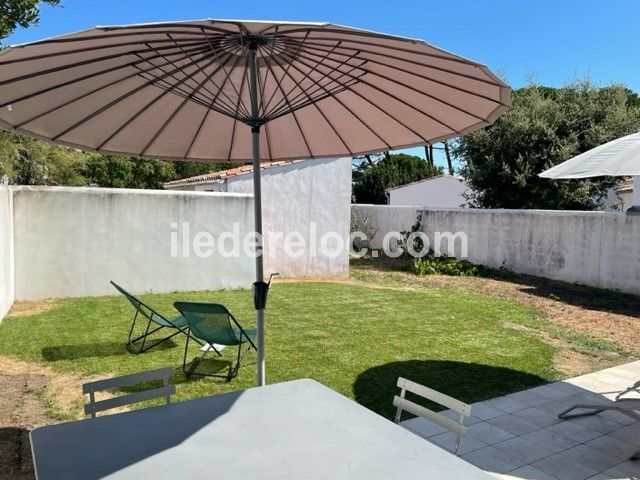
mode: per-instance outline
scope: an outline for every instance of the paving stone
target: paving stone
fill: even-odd
[[[451,432],[448,432],[429,437],[427,440],[451,452],[455,451],[454,450],[456,439],[456,435]],[[488,446],[483,442],[475,438],[467,437],[461,438],[459,449],[457,453],[459,456]]]
[[[498,478],[505,480],[524,480],[522,479],[531,480],[561,480],[553,476],[547,474],[535,468],[530,465],[526,465],[508,473],[509,474],[497,474]]]
[[[472,405],[471,415],[473,418],[477,418],[483,421],[499,416],[504,415],[505,412],[499,409],[486,404],[485,402],[481,402]]]
[[[627,460],[603,472],[609,478],[626,478],[636,480],[640,478],[640,460]]]
[[[580,441],[562,435],[549,429],[552,427],[547,427],[543,429],[534,431],[521,436],[521,438],[534,444],[551,450],[555,452],[561,452],[581,443]]]
[[[539,426],[539,428],[543,428],[547,426],[562,422],[556,415],[536,409],[535,406],[518,412],[517,411],[514,415],[520,419],[535,425]]]
[[[572,422],[569,419],[561,423],[545,427],[559,434],[576,440],[582,443],[587,442],[602,435],[600,433],[585,427]]]
[[[417,417],[401,422],[400,425],[405,428],[419,435],[424,437],[428,437],[439,434],[447,432],[446,429],[424,419],[419,417]]]
[[[597,472],[602,472],[610,468],[619,463],[619,459],[613,456],[605,454],[599,450],[583,444],[584,445],[578,445],[562,452],[562,456],[567,459],[581,464],[592,469]]]
[[[608,435],[615,437],[632,444],[640,445],[640,424],[632,424],[610,432]]]
[[[527,463],[531,463],[551,455],[555,452],[534,444],[520,437],[515,437],[493,445],[494,447],[502,451]]]
[[[569,460],[562,454],[556,454],[542,459],[531,464],[535,468],[540,470],[547,474],[562,480],[584,480],[601,472],[599,472],[584,465],[584,464]]]
[[[526,463],[492,446],[488,446],[464,455],[463,458],[480,468],[487,471],[497,473],[507,473],[516,469],[524,465]]]
[[[515,437],[514,435],[487,422],[480,422],[469,427],[467,434],[468,436],[479,440],[488,445],[504,441],[504,440]]]
[[[605,416],[599,414],[590,416],[572,418],[571,420],[566,420],[598,432],[602,434],[606,434],[622,427],[622,424]]]
[[[523,410],[529,407],[527,404],[503,397],[493,400],[488,401],[487,404],[491,406],[499,409],[507,413],[512,413],[521,410]]]
[[[488,420],[489,423],[514,435],[522,435],[542,428],[545,426],[539,426],[531,423],[518,417],[517,414],[508,414]]]
[[[610,456],[617,458],[622,461],[627,459],[634,453],[640,449],[640,446],[626,442],[615,437],[604,435],[586,443],[585,445],[592,447]]]

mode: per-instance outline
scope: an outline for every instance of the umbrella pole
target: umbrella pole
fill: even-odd
[[[256,273],[256,282],[264,282],[263,267],[262,213],[261,190],[261,175],[259,151],[260,126],[255,125],[251,127],[252,135],[253,191],[254,189],[254,217],[256,237],[256,257],[255,261]],[[264,322],[264,308],[256,308],[256,326],[257,330],[256,335],[257,361],[256,382],[258,386],[264,386],[266,382],[265,361]],[[255,120],[259,118],[258,94],[257,86],[256,47],[250,45],[249,51],[250,85],[252,112],[252,116]]]

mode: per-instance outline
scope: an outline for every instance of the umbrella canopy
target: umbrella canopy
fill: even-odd
[[[324,23],[209,20],[103,27],[9,48],[0,54],[0,125],[43,139],[88,150],[144,157],[198,161],[253,162],[255,231],[262,233],[260,161],[346,156],[426,144],[457,136],[492,123],[509,105],[510,88],[484,66],[420,41]],[[264,291],[261,239],[257,244],[255,294],[258,357],[257,364],[258,386],[265,383],[264,340]]]
[[[555,179],[568,179],[585,178],[599,176],[640,176],[640,131],[611,141],[574,157],[539,174],[539,177]]]
[[[10,48],[0,54],[0,124],[27,134],[87,150],[157,158],[206,161],[245,162],[252,160],[250,130],[241,124],[265,125],[261,132],[260,161],[352,155],[436,142],[492,123],[509,104],[510,89],[482,65],[419,41],[323,23],[294,23],[202,20],[198,21],[102,27]],[[256,48],[258,115],[251,112],[250,57],[248,52],[253,44]]]

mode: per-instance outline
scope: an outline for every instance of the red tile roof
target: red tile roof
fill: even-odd
[[[247,164],[225,170],[212,172],[168,182],[163,185],[168,188],[192,184],[218,180],[224,180],[231,177],[252,173],[253,169],[253,165]],[[266,162],[261,164],[261,170],[265,170],[280,166],[298,163],[307,160],[293,160],[289,161]]]

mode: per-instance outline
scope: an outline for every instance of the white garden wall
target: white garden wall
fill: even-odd
[[[369,223],[378,231],[372,241],[372,247],[381,249],[383,236],[390,231],[406,231],[414,224],[419,211],[423,211],[422,228],[433,243],[435,232],[464,232],[468,240],[468,257],[472,262],[496,268],[504,265],[515,271],[564,281],[640,294],[640,217],[622,213],[524,210],[438,209],[425,210],[415,207],[400,207],[365,205],[352,205],[352,215],[361,218],[369,218]],[[461,251],[459,242],[454,251],[457,257]]]
[[[14,290],[13,235],[13,199],[12,190],[8,187],[0,185],[0,322],[9,310],[14,300]]]

